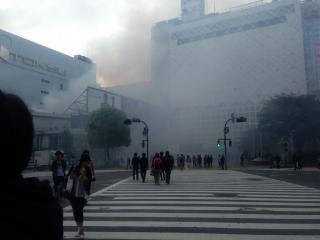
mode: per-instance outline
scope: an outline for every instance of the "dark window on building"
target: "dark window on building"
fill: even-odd
[[[41,79],[42,84],[43,83],[50,84],[50,81],[45,79]]]
[[[43,94],[48,95],[49,93],[49,91],[41,90],[41,94]]]

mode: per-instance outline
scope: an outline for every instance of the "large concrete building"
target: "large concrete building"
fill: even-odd
[[[94,63],[89,59],[83,56],[78,55],[71,57],[20,37],[0,29],[0,88],[18,95],[23,98],[30,108],[43,111],[46,111],[45,100],[51,97],[55,97],[59,92],[64,93],[69,89],[70,84],[77,82],[79,79],[83,82],[84,80],[92,83],[96,83],[96,68]]]
[[[206,14],[205,4],[204,0],[181,0],[181,17],[158,23],[152,28],[152,80],[155,87],[161,94],[161,98],[170,111],[172,116],[168,122],[168,134],[173,132],[169,129],[174,129],[175,134],[168,139],[174,152],[185,152],[193,146],[193,152],[215,152],[215,140],[223,136],[223,125],[233,112],[248,118],[248,122],[240,125],[232,125],[229,136],[237,143],[242,133],[257,126],[258,114],[263,101],[280,94],[294,94],[299,95],[313,92],[319,88],[319,79],[317,74],[319,70],[318,60],[316,50],[320,33],[317,15],[313,10],[320,1],[312,1],[286,0],[261,2],[238,7],[226,12]],[[234,157],[242,150],[235,143],[234,152]],[[306,20],[306,8],[307,4],[309,15],[314,16]],[[313,68],[312,73],[310,69],[311,64]]]

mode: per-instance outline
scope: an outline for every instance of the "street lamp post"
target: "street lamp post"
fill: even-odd
[[[149,161],[149,128],[146,122],[138,118],[133,118],[131,119],[127,119],[123,122],[125,123],[123,124],[130,125],[133,123],[143,123],[145,128],[144,129],[144,133],[146,133],[146,137],[147,149],[147,158]],[[144,143],[144,140],[143,141]]]
[[[223,137],[224,144],[225,160],[225,169],[227,169],[227,135],[229,132],[229,127],[228,129],[227,125],[231,120],[234,124],[235,121],[238,123],[246,122],[248,120],[244,117],[240,117],[236,118],[235,117],[233,113],[230,119],[229,119],[225,122],[223,131],[224,133],[224,139]],[[230,142],[229,143],[231,147],[231,139],[229,139]]]

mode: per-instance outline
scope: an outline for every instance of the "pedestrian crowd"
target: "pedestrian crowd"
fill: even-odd
[[[188,169],[212,168],[214,167],[213,163],[214,159],[212,154],[207,154],[202,158],[201,154],[195,155],[190,155],[178,154],[175,162],[174,158],[169,151],[155,153],[151,159],[150,163],[151,167],[150,175],[154,177],[155,184],[160,184],[161,181],[164,181],[168,184],[170,184],[171,174],[172,170],[176,167],[181,170]],[[149,161],[145,153],[140,156],[135,152],[131,160],[129,156],[127,159],[127,169],[132,169],[133,180],[137,180],[141,177],[142,182],[145,182],[146,178],[146,173],[149,168]],[[224,155],[219,155],[218,159],[219,169],[225,169],[225,159]]]

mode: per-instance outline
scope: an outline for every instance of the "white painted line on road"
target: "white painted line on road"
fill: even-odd
[[[89,217],[105,218],[103,217],[122,218],[130,217],[135,218],[181,218],[186,219],[191,218],[195,218],[199,219],[204,218],[217,218],[222,220],[225,219],[254,219],[275,220],[273,219],[280,220],[320,220],[320,215],[291,215],[258,214],[245,214],[225,213],[221,214],[217,213],[173,213],[167,212],[169,213],[159,213],[137,212],[125,212],[127,213],[119,212],[116,213],[112,212],[86,212],[85,215],[87,221]],[[66,217],[73,217],[73,213],[69,212],[65,212],[64,215]]]
[[[304,224],[300,224],[268,223],[234,223],[212,222],[184,222],[150,221],[86,221],[85,224],[86,227],[153,227],[176,228],[212,228],[235,229],[254,229],[281,230],[317,230],[320,228],[320,224],[309,224],[311,223]],[[73,221],[64,221],[64,227],[75,227],[76,223]]]
[[[209,189],[205,192],[210,193],[226,193],[231,194],[229,193],[246,194],[266,194],[273,195],[270,193],[274,193],[275,196],[292,196],[290,197],[299,196],[316,196],[320,197],[320,193],[317,192],[313,193],[308,191],[306,192],[287,192],[283,191],[279,192],[269,191],[249,191],[251,190],[246,191],[242,191],[232,190],[228,191],[224,190],[211,190]],[[153,191],[147,191],[144,193],[161,194],[161,191],[155,191],[157,190],[153,189]],[[134,193],[138,193],[140,192],[130,191],[123,191],[126,192]],[[172,194],[179,192],[180,191],[172,191]],[[104,191],[105,193],[107,190],[103,191],[101,191],[102,196]],[[170,191],[162,191],[163,192],[167,193]]]
[[[297,208],[299,207],[291,208],[285,208],[263,207],[253,207],[255,208],[249,207],[250,208],[243,207],[245,208],[237,207],[198,207],[192,206],[194,207],[182,206],[161,206],[157,205],[139,206],[90,206],[90,205],[85,207],[84,211],[91,210],[99,211],[114,210],[159,210],[168,211],[172,210],[181,211],[248,211],[253,212],[262,211],[285,212],[305,212],[305,213],[309,212],[313,213],[314,212],[320,212],[320,208]],[[71,206],[65,208],[65,210],[71,210]]]
[[[118,197],[117,194],[112,194],[109,196],[117,196],[113,199],[120,200],[206,200],[215,201],[219,200],[230,201],[256,201],[260,202],[264,201],[271,202],[282,202],[280,201],[289,202],[301,202],[305,203],[309,202],[316,203],[320,203],[320,199],[309,199],[301,198],[297,199],[289,198],[279,198],[275,199],[265,198],[249,198],[229,197],[205,197],[207,196],[199,197],[196,193],[197,197],[189,196],[184,196],[184,195],[180,197],[176,196],[177,195],[173,196],[167,195],[169,196],[150,196],[153,194],[146,194],[148,197],[142,195],[140,198],[140,194],[136,195],[137,194],[121,194],[121,197]]]
[[[162,193],[152,192],[154,193],[133,194],[136,196],[148,196],[152,195],[157,196],[161,195],[162,196],[213,196],[213,194],[207,193]],[[124,195],[118,194],[102,193],[101,192],[100,196],[126,196]]]
[[[136,231],[138,232],[85,232],[85,239],[117,240],[121,240],[125,239],[130,240],[166,240],[211,240],[215,239],[220,240],[273,240],[319,240],[319,236],[315,235],[314,236],[296,235],[262,235],[232,234],[215,234],[193,233],[181,233],[159,232],[142,232]],[[65,232],[66,239],[74,238],[75,232]]]
[[[267,202],[248,202],[226,201],[173,201],[160,201],[156,200],[150,201],[146,201],[142,200],[138,201],[123,201],[116,199],[114,200],[116,201],[92,201],[91,200],[90,205],[125,205],[125,204],[129,205],[133,205],[137,204],[146,205],[150,204],[153,205],[164,205],[169,204],[178,206],[181,205],[189,205],[187,204],[194,205],[217,205],[217,206],[221,205],[246,206],[282,206],[309,207],[319,207],[320,209],[320,204],[318,203],[289,203]]]
[[[127,178],[116,183],[110,186],[105,188],[90,195],[90,197],[93,197],[101,195],[101,193],[102,193],[111,189],[112,189],[117,186],[129,180],[131,177]]]

